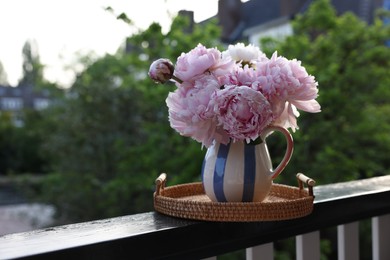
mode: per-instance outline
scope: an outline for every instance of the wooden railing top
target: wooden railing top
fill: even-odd
[[[284,221],[234,223],[195,221],[175,218],[152,212],[95,221],[67,225],[27,232],[7,235],[0,237],[0,259],[14,259],[18,258],[31,259],[165,259],[198,259],[220,254],[305,233],[324,228],[389,213],[390,209],[390,175],[368,179],[320,186],[315,187],[314,191],[315,199],[313,212],[308,216],[302,218]]]

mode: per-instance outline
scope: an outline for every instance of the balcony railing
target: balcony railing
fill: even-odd
[[[372,219],[372,259],[390,259],[390,175],[362,180],[314,187],[315,200],[313,212],[308,216],[302,218],[284,221],[234,223],[194,221],[174,218],[153,212],[61,226],[28,232],[7,235],[0,238],[0,259],[7,259],[172,259],[216,259],[216,256],[241,249],[246,249],[246,259],[274,259],[273,241],[295,237],[296,259],[311,260],[320,259],[320,230],[331,227],[337,227],[338,259],[359,259],[359,249],[358,224],[360,220]]]

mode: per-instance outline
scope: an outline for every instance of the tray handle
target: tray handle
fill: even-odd
[[[156,186],[156,195],[160,195],[161,191],[165,188],[166,180],[167,176],[166,173],[161,173],[159,177],[157,178],[155,182]]]
[[[297,177],[299,188],[301,190],[303,189],[304,183],[308,186],[309,192],[309,196],[313,196],[314,198],[313,187],[316,183],[314,180],[308,177],[302,173],[297,173],[296,177]]]

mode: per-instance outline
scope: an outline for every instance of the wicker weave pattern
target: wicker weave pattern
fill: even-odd
[[[154,194],[154,207],[156,211],[168,215],[181,218],[210,221],[233,222],[267,221],[284,220],[302,217],[311,213],[313,209],[313,204],[314,196],[300,186],[300,188],[277,184],[273,184],[269,195],[263,202],[212,202],[205,194],[202,183],[198,182],[171,186],[164,188],[165,180],[161,188],[159,186]]]

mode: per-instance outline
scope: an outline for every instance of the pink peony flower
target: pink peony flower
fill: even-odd
[[[174,67],[174,66],[170,60],[168,59],[161,58],[153,62],[151,65],[148,73],[149,77],[157,83],[164,83],[171,79],[173,75]]]
[[[302,66],[300,61],[294,60],[289,61],[289,65],[294,76],[299,83],[292,88],[288,88],[288,101],[290,102],[298,108],[304,111],[313,113],[320,112],[321,108],[318,102],[315,100],[318,96],[318,82],[316,82],[314,76],[308,75],[306,69]]]
[[[264,128],[270,124],[273,118],[270,104],[262,94],[258,91],[256,91],[246,86],[242,86],[228,85],[222,90],[215,92],[212,100],[212,104],[218,120],[218,124],[225,130],[233,141],[245,140],[248,141],[257,139]]]
[[[278,118],[284,112],[287,101],[302,110],[309,112],[320,112],[320,107],[318,103],[315,99],[318,95],[317,83],[312,75],[311,77],[296,59],[291,61],[277,55],[276,51],[269,61],[258,62],[256,71],[258,74],[258,79],[260,83],[262,92],[272,104],[272,109],[276,118]]]
[[[286,129],[291,128],[294,133],[299,128],[297,124],[297,118],[300,115],[295,106],[291,104],[288,102],[285,103],[285,108],[281,114],[272,124],[286,128]]]
[[[235,68],[236,69],[232,72],[218,78],[221,85],[229,85],[246,86],[250,86],[254,85],[255,90],[259,89],[258,88],[257,86],[258,84],[257,75],[255,70],[254,69],[247,66],[242,67],[244,68],[239,67]]]
[[[195,78],[193,83],[187,82],[183,82],[182,87],[173,92],[169,93],[166,102],[169,109],[169,119],[171,127],[178,131],[181,135],[191,137],[201,143],[208,148],[212,143],[214,139],[222,142],[228,142],[228,137],[217,128],[217,120],[212,110],[209,105],[212,94],[219,89],[219,84],[215,77],[211,75],[202,75]]]
[[[288,93],[288,89],[293,82],[297,82],[293,76],[290,68],[287,59],[283,57],[278,57],[276,51],[270,60],[266,61],[258,62],[256,66],[256,71],[258,75],[258,80],[261,86],[261,90],[264,95],[270,102],[272,106],[272,110],[276,118],[280,116],[283,111],[285,107],[285,102],[287,101]]]
[[[318,96],[318,84],[313,76],[309,75],[299,60],[289,60],[274,53],[269,60],[256,46],[239,43],[235,45],[230,45],[227,50],[221,53],[217,48],[207,48],[200,44],[187,53],[182,53],[178,59],[174,68],[168,60],[161,59],[153,63],[150,68],[149,75],[156,82],[163,83],[170,79],[176,80],[177,89],[169,94],[166,100],[169,112],[169,121],[171,126],[182,135],[191,137],[208,148],[214,141],[226,144],[232,140],[249,142],[257,139],[265,128],[271,125],[275,125],[287,128],[291,128],[294,133],[298,127],[297,120],[300,110],[313,113],[322,111],[320,105],[316,100]]]
[[[182,53],[178,59],[176,65],[175,71],[175,75],[179,78],[184,81],[188,81],[194,77],[202,74],[206,72],[210,68],[214,66],[220,58],[221,54],[216,48],[208,49],[199,43],[198,46],[187,53]]]

